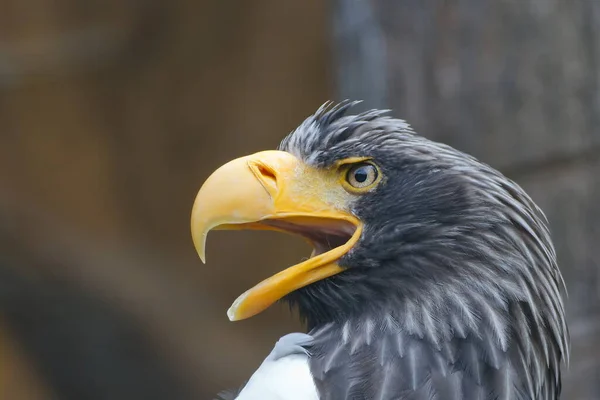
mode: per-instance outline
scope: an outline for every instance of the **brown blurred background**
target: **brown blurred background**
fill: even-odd
[[[572,336],[572,362],[565,381],[565,399],[600,399],[600,3],[595,0],[432,0],[242,1],[134,0],[75,1],[5,0],[0,1],[0,398],[20,400],[71,399],[209,399],[222,389],[235,387],[247,379],[282,334],[302,328],[284,306],[275,306],[253,319],[231,324],[224,313],[235,297],[265,277],[305,256],[308,249],[293,239],[265,232],[213,234],[209,241],[207,267],[199,262],[189,236],[189,214],[196,191],[210,172],[232,158],[277,146],[279,140],[327,99],[365,99],[363,108],[386,107],[412,124],[419,133],[476,155],[521,183],[548,214],[569,292],[568,310]]]

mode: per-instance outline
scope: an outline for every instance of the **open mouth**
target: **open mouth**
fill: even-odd
[[[291,292],[343,271],[337,262],[342,257],[349,252],[359,239],[362,229],[362,225],[355,217],[348,215],[339,215],[335,217],[328,215],[287,215],[283,214],[269,217],[255,222],[236,224],[226,224],[214,228],[220,230],[270,230],[300,236],[314,248],[309,258],[278,273],[264,280],[242,294],[233,303],[227,313],[231,321],[243,319],[261,312],[275,302]]]
[[[357,226],[347,221],[327,218],[303,217],[291,217],[279,219],[269,219],[261,221],[260,224],[272,227],[274,230],[300,236],[307,240],[313,248],[310,258],[315,257],[328,252],[334,249],[345,245],[350,241],[357,230]]]

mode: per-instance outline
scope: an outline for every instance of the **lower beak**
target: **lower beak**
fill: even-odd
[[[272,230],[300,235],[315,247],[311,258],[299,264],[290,267],[268,278],[238,297],[228,311],[228,318],[233,321],[247,318],[259,313],[281,298],[298,289],[343,271],[337,261],[352,248],[361,234],[362,226],[359,220],[348,211],[349,197],[338,182],[336,174],[330,171],[313,168],[305,164],[289,153],[280,151],[265,151],[231,161],[218,169],[207,179],[198,193],[192,210],[191,227],[194,244],[201,259],[205,262],[205,245],[208,232],[213,229],[241,229]]]

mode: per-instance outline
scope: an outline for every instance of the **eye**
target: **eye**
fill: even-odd
[[[349,168],[349,169],[346,175],[346,180],[352,187],[357,188],[364,188],[369,186],[373,184],[377,180],[378,176],[378,172],[377,168],[373,165],[369,163],[359,163]]]

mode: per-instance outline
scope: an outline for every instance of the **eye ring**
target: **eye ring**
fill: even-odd
[[[377,167],[373,164],[369,162],[360,162],[351,165],[346,169],[344,179],[345,186],[351,191],[356,192],[364,192],[370,190],[379,182],[381,175]]]

